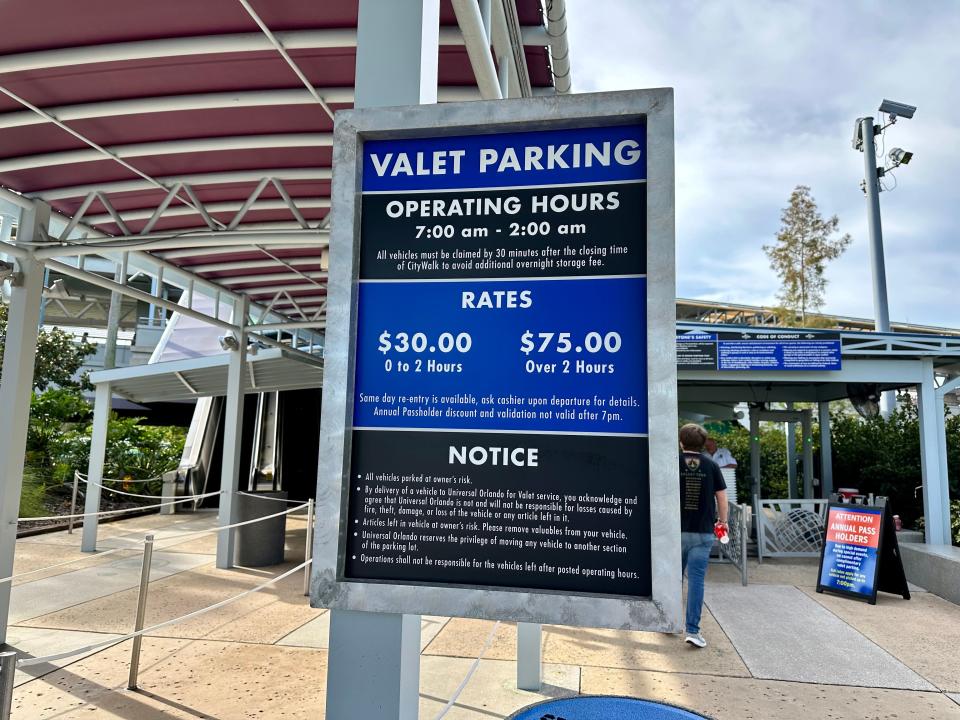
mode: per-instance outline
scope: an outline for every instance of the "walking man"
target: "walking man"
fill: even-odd
[[[726,530],[727,514],[726,486],[718,465],[702,453],[708,434],[700,425],[686,424],[679,431],[681,450],[679,466],[681,527],[682,566],[687,575],[688,584],[686,610],[686,642],[698,648],[706,647],[706,641],[701,634],[700,627],[705,579],[710,551],[714,542],[714,528],[715,506],[719,516],[719,522]]]

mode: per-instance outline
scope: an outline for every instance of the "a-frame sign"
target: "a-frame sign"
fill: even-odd
[[[838,503],[832,503],[828,506],[825,541],[821,555],[816,592],[829,592],[865,600],[875,605],[878,591],[901,595],[905,599],[911,598],[904,572],[893,520],[888,503],[873,506]]]

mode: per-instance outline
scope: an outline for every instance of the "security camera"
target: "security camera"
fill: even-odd
[[[906,104],[884,99],[880,106],[879,111],[882,113],[887,113],[890,117],[890,121],[895,122],[896,117],[902,117],[908,119],[912,118],[917,108]]]
[[[908,164],[912,160],[913,153],[899,148],[894,148],[887,154],[892,163],[896,166]]]
[[[221,348],[225,351],[231,351],[238,350],[240,346],[239,342],[235,336],[231,334],[227,334],[218,338]]]

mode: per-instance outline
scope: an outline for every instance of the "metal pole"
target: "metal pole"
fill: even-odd
[[[9,720],[11,713],[14,688],[16,664],[17,653],[13,651],[0,652],[0,720]]]
[[[828,499],[833,492],[832,451],[832,441],[829,408],[829,401],[821,401],[818,406],[820,428],[821,462],[821,498]]]
[[[314,498],[308,499],[307,514],[307,521],[305,545],[305,562],[311,561],[312,555],[313,533],[314,521]],[[304,568],[303,592],[304,596],[309,596],[311,568],[311,564],[307,564]]]
[[[879,180],[874,141],[875,129],[872,116],[861,119],[865,174],[865,191],[868,205],[867,214],[870,243],[874,306],[876,316],[875,329],[879,332],[890,332],[888,307],[879,195]]]
[[[71,499],[70,517],[68,519],[68,534],[73,534],[74,517],[72,516],[76,515],[76,508],[78,492],[79,478],[79,471],[75,470],[73,479],[73,483]]]
[[[864,159],[864,189],[867,201],[867,214],[873,289],[873,300],[875,315],[875,328],[877,332],[890,333],[890,328],[880,206],[879,195],[880,191],[878,170],[874,138],[875,128],[873,117],[861,118],[861,131]],[[881,393],[881,414],[887,418],[895,406],[895,396],[891,390]]]
[[[144,626],[148,589],[151,568],[154,537],[153,533],[145,536],[141,577],[138,596],[138,602],[135,623],[134,632],[139,632]],[[132,690],[137,690],[137,684],[140,654],[143,636],[139,635],[133,638],[129,676],[127,689]]]
[[[741,559],[741,578],[742,586],[746,587],[748,583],[748,573],[747,564],[748,560],[747,551],[747,540],[749,533],[749,523],[747,519],[747,505],[740,505],[740,518],[741,530],[740,535],[741,551],[740,555]]]

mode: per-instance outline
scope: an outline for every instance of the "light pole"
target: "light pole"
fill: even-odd
[[[888,156],[892,164],[888,167],[876,165],[876,151],[874,137],[896,122],[899,117],[911,119],[916,111],[915,107],[884,99],[878,111],[888,114],[888,124],[875,126],[873,117],[858,118],[855,125],[853,147],[864,154],[864,176],[863,187],[868,204],[867,213],[873,287],[873,298],[875,317],[875,328],[877,332],[890,333],[890,327],[882,233],[879,194],[881,190],[880,179],[887,172],[910,161],[912,154],[895,147]],[[882,415],[886,418],[894,408],[895,400],[893,391],[882,392],[880,407]]]

